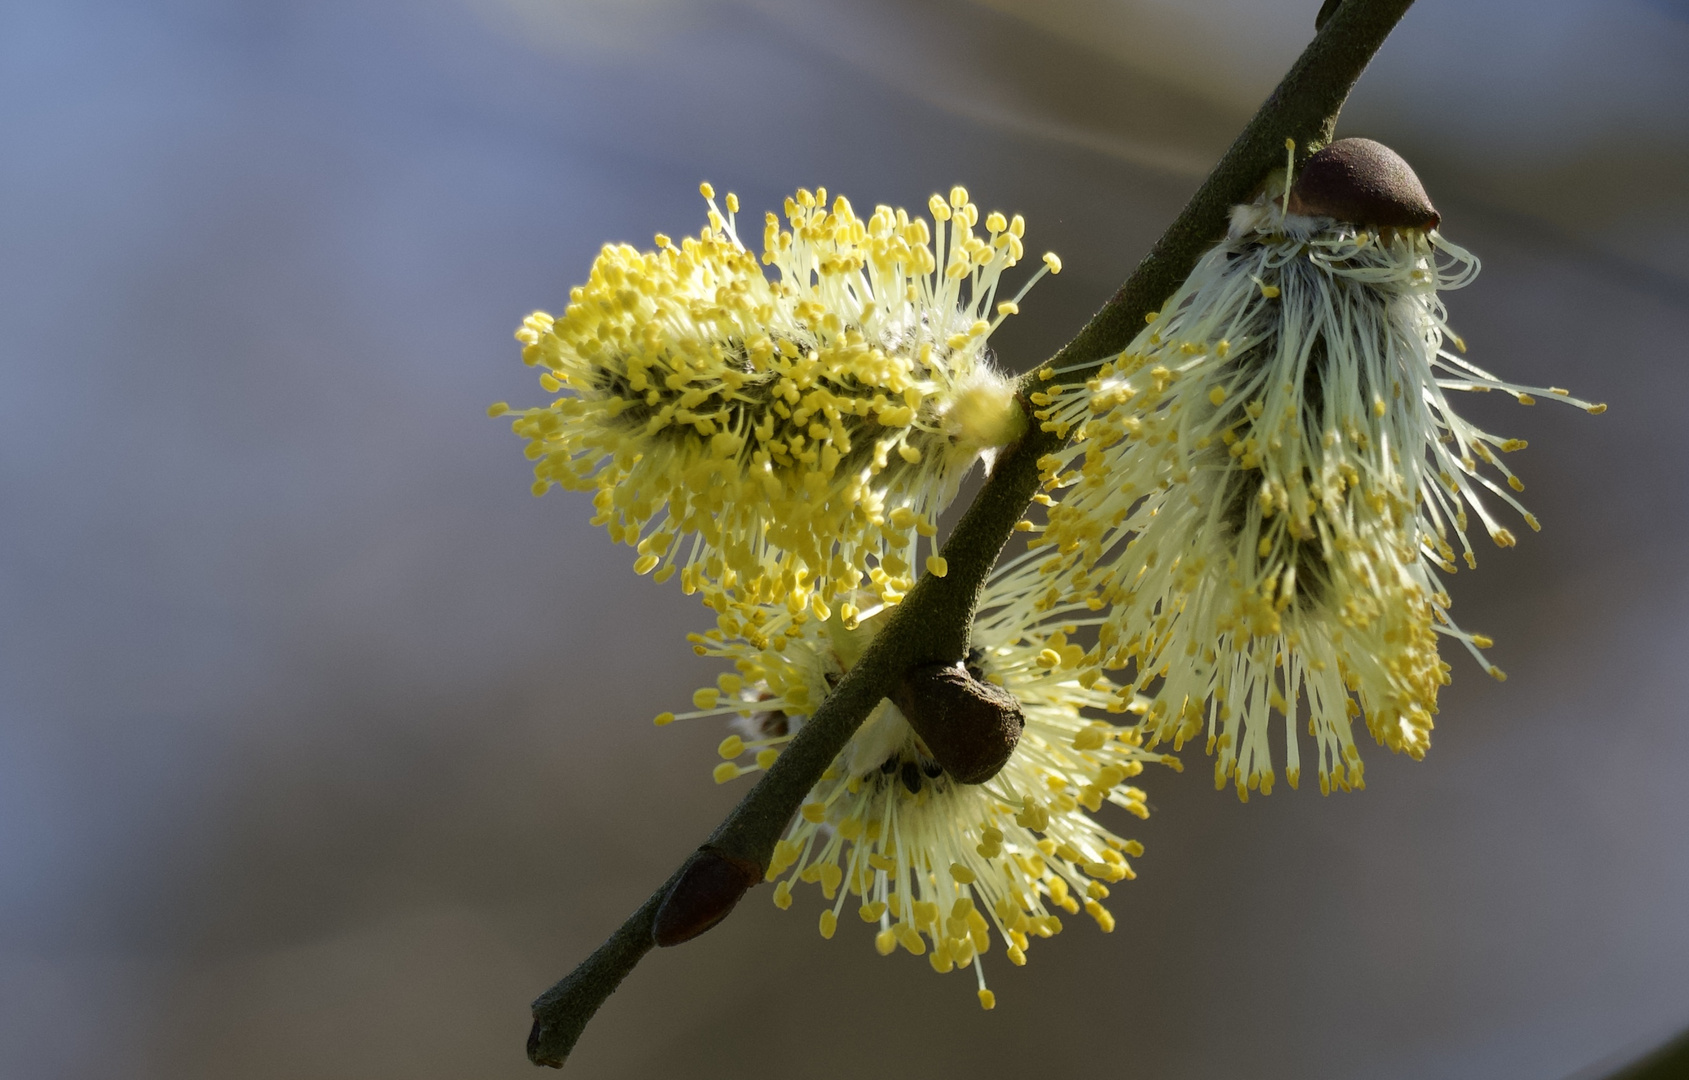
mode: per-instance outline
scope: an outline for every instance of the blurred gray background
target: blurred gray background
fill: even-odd
[[[694,600],[630,574],[631,554],[588,526],[586,496],[531,497],[519,443],[485,405],[544,400],[510,334],[532,308],[560,309],[602,243],[700,227],[699,180],[736,191],[755,215],[801,184],[909,207],[961,181],[983,206],[1026,214],[1029,248],[1065,258],[996,340],[1005,363],[1025,369],[1061,343],[1129,271],[1311,34],[1318,0],[496,0],[34,1],[0,6],[0,1077],[523,1078],[528,1002],[615,927],[743,791],[710,782],[717,728],[649,723],[714,675],[680,639],[708,622]],[[1306,788],[1239,805],[1195,754],[1184,774],[1149,774],[1153,818],[1113,823],[1148,846],[1107,938],[1082,918],[1018,969],[993,965],[998,1010],[981,1014],[966,978],[875,955],[861,926],[819,939],[813,890],[783,914],[759,891],[710,936],[648,958],[587,1032],[570,1067],[581,1077],[1096,1076],[1143,1078],[1561,1078],[1632,1053],[1689,1021],[1689,600],[1682,416],[1689,389],[1689,12],[1682,0],[1420,0],[1360,84],[1342,131],[1387,139],[1417,165],[1453,239],[1483,256],[1484,275],[1450,304],[1476,359],[1503,374],[1611,402],[1607,415],[1473,399],[1470,414],[1532,446],[1513,460],[1545,529],[1451,583],[1464,626],[1493,634],[1505,687],[1456,654],[1432,754],[1417,765],[1368,746],[1368,791],[1325,799]]]

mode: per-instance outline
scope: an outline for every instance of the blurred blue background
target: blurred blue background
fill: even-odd
[[[1126,275],[1310,36],[1318,0],[270,0],[264,3],[34,1],[0,7],[0,1076],[13,1077],[526,1077],[527,1003],[599,942],[702,837],[743,789],[710,783],[716,728],[649,724],[714,676],[680,638],[707,623],[695,601],[629,573],[630,553],[588,526],[585,496],[531,497],[519,443],[485,405],[544,400],[510,334],[532,308],[560,309],[602,243],[695,231],[706,178],[759,213],[801,184],[910,208],[961,181],[982,205],[1026,214],[1029,246],[1065,258],[996,340],[1003,363],[1024,370],[1056,348]],[[1689,586],[1683,407],[1689,393],[1689,7],[1680,0],[1420,0],[1362,80],[1341,130],[1388,140],[1417,165],[1453,239],[1482,255],[1486,271],[1450,307],[1479,364],[1612,404],[1605,417],[1481,398],[1468,414],[1532,446],[1512,461],[1545,528],[1451,582],[1463,625],[1495,636],[1505,687],[1457,655],[1430,757],[1417,765],[1369,747],[1367,792],[1324,799],[1310,789],[1239,803],[1211,789],[1209,762],[1146,778],[1154,816],[1113,823],[1148,846],[1107,938],[1082,919],[1016,969],[994,967],[995,1013],[919,959],[876,957],[863,927],[819,940],[812,893],[782,914],[759,892],[710,936],[648,958],[588,1031],[570,1067],[580,1076],[1099,1075],[1151,1078],[1558,1078],[1628,1055],[1689,1021]]]

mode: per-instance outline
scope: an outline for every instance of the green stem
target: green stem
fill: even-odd
[[[1038,488],[1040,458],[1061,446],[1061,438],[1035,427],[999,458],[996,468],[943,547],[949,573],[943,578],[924,576],[893,613],[866,652],[812,716],[760,782],[751,789],[705,843],[714,850],[767,867],[774,846],[805,797],[868,714],[911,666],[962,659],[967,651],[974,612],[984,581]],[[1358,77],[1413,0],[1343,0],[1167,231],[1118,292],[1050,362],[1054,366],[1095,365],[1124,348],[1224,231],[1231,206],[1248,199],[1270,171],[1284,161],[1284,139],[1295,139],[1300,159],[1330,140],[1339,110]],[[649,948],[658,909],[679,876],[678,870],[603,946],[534,1003],[528,1056],[536,1063],[560,1068],[587,1022]],[[1036,388],[1035,374],[1023,378],[1023,388]],[[1063,379],[1083,378],[1083,370]]]

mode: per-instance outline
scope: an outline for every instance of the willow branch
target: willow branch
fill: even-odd
[[[1684,1030],[1665,1043],[1607,1076],[1606,1080],[1671,1080],[1689,1075],[1689,1030]]]
[[[1000,456],[996,468],[942,548],[949,572],[942,578],[925,575],[892,614],[863,656],[808,720],[785,751],[690,860],[579,967],[535,1001],[528,1053],[533,1063],[560,1067],[591,1016],[651,947],[659,910],[687,869],[700,858],[766,868],[774,846],[804,798],[870,712],[911,666],[962,659],[967,652],[974,610],[986,578],[1038,488],[1040,459],[1063,444],[1057,434],[1036,427]],[[1413,0],[1343,0],[1177,218],[1122,287],[1050,363],[1057,367],[1094,366],[1123,349],[1224,231],[1231,205],[1247,200],[1272,169],[1284,162],[1284,140],[1294,139],[1303,158],[1330,140],[1339,110],[1358,77]],[[1023,390],[1035,387],[1036,374],[1023,378]],[[1067,378],[1083,378],[1085,368]]]

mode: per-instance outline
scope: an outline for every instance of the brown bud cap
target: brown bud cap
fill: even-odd
[[[911,669],[890,697],[945,771],[961,783],[980,784],[995,776],[1013,755],[1024,726],[1024,716],[1017,700],[1003,688],[975,678],[960,663],[952,665],[934,664]]]
[[[1364,227],[1429,230],[1437,227],[1441,219],[1412,168],[1393,150],[1371,139],[1349,138],[1333,142],[1312,156],[1292,183],[1288,206],[1289,213],[1307,216],[1325,216]]]
[[[707,847],[695,852],[658,909],[653,925],[653,939],[658,946],[666,947],[680,944],[704,933],[726,917],[744,894],[762,878],[762,869],[751,860],[726,854]]]

